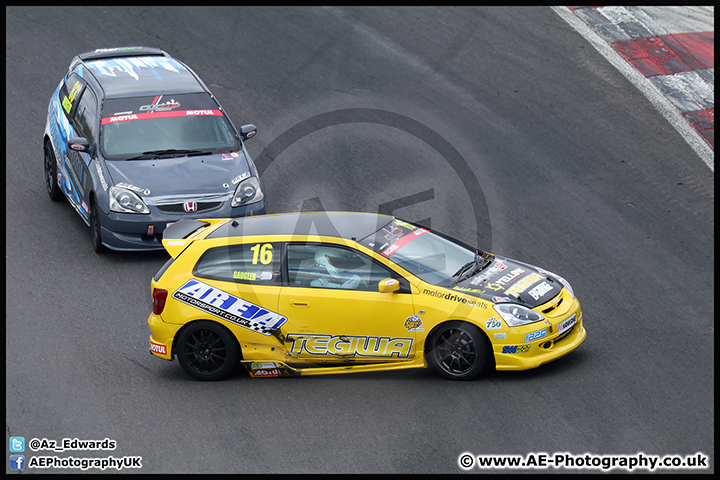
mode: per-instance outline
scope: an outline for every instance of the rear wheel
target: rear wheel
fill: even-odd
[[[62,199],[63,195],[58,184],[57,175],[57,165],[55,157],[50,144],[46,143],[44,147],[44,172],[46,187],[49,197],[54,201],[58,201]]]
[[[238,362],[238,349],[234,338],[228,330],[216,323],[208,321],[197,321],[183,329],[177,340],[176,345],[178,360],[183,369],[193,378],[203,381],[212,381],[224,379],[236,369]]]
[[[479,328],[466,322],[453,321],[442,325],[433,335],[430,341],[430,347],[427,353],[429,362],[442,376],[455,380],[472,380],[487,372],[492,364],[492,360],[487,339]]]

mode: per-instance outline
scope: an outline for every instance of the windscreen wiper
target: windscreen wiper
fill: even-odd
[[[203,150],[168,149],[164,149],[160,150],[155,150],[143,152],[141,153],[143,154],[128,158],[127,160],[136,160],[158,158],[165,156],[177,157],[178,156],[190,156],[209,155],[213,153],[211,151]]]
[[[481,271],[486,266],[491,262],[492,262],[492,258],[488,257],[484,257],[480,255],[480,254],[477,250],[475,253],[474,259],[470,262],[461,266],[459,270],[452,275],[453,278],[458,277],[456,283],[458,283],[465,279],[470,277]]]

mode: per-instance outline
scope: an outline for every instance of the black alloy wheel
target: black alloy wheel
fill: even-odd
[[[428,352],[429,362],[442,376],[455,380],[472,380],[487,372],[492,363],[488,341],[478,327],[465,322],[448,322],[440,327],[434,334],[430,342],[430,349]]]
[[[176,346],[178,359],[183,369],[193,378],[203,381],[212,381],[224,379],[234,371],[238,362],[238,348],[234,339],[228,330],[216,323],[208,321],[198,321],[191,324],[183,329],[177,340]]]
[[[94,197],[91,199],[90,220],[91,238],[94,251],[97,253],[103,253],[107,251],[107,247],[102,244],[101,229],[97,200]]]
[[[58,201],[62,199],[63,195],[57,181],[57,166],[54,154],[51,145],[46,143],[44,147],[44,172],[46,187],[49,197],[54,201]]]

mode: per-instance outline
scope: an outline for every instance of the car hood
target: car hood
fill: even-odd
[[[181,195],[188,197],[213,194],[232,194],[238,182],[252,175],[244,151],[231,154],[218,154],[145,160],[105,161],[114,185],[131,189],[146,198]]]
[[[519,303],[534,308],[547,302],[559,294],[563,287],[562,283],[550,273],[540,268],[503,257],[496,256],[492,262],[480,272],[450,288],[468,295],[475,296],[494,303],[509,302]]]

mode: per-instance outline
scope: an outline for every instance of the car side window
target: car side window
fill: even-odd
[[[76,123],[80,130],[91,145],[95,142],[96,138],[98,116],[96,98],[94,93],[88,86],[79,101],[76,114]]]
[[[69,75],[66,81],[59,91],[59,100],[64,113],[68,119],[72,118],[76,111],[79,99],[83,92],[85,86],[85,82],[81,77],[74,73]]]
[[[231,282],[261,285],[280,285],[281,281],[280,269],[282,253],[282,245],[278,243],[252,243],[248,244],[223,246],[209,249],[203,254],[196,264],[193,270],[193,275],[198,277]]]
[[[330,244],[289,244],[287,252],[288,260],[288,276],[289,286],[317,288],[345,289],[367,291],[378,291],[378,285],[379,281],[393,276],[392,272],[369,257],[352,249]]]

